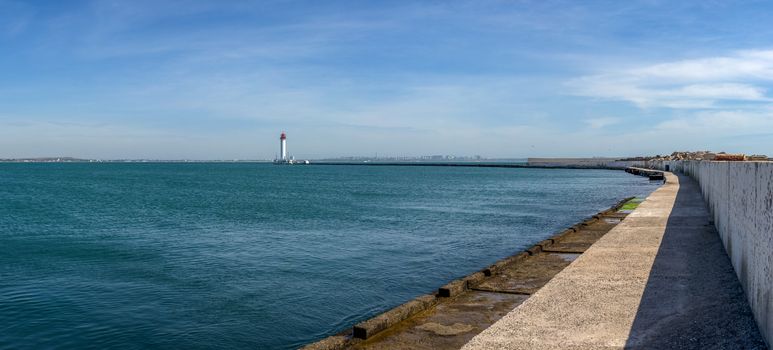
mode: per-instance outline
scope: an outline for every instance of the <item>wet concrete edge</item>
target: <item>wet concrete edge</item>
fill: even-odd
[[[583,220],[578,223],[555,234],[549,238],[539,242],[523,251],[502,259],[483,269],[461,278],[454,280],[439,288],[436,293],[422,295],[396,307],[356,324],[351,328],[309,344],[300,349],[305,350],[338,350],[345,349],[352,345],[352,341],[365,340],[419,313],[427,310],[434,306],[443,298],[455,297],[471,289],[486,278],[491,276],[498,270],[505,266],[516,263],[528,257],[541,252],[571,233],[577,232],[584,227],[599,221],[602,216],[614,213],[626,203],[636,197],[627,197],[609,208]]]

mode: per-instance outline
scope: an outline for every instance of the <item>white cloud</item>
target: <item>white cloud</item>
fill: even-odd
[[[694,133],[702,133],[707,136],[731,134],[752,133],[764,130],[773,130],[773,111],[767,109],[758,111],[738,110],[716,111],[704,111],[696,113],[694,115],[679,117],[659,123],[655,128],[662,130],[675,130]]]
[[[767,102],[771,100],[767,95],[765,86],[773,81],[773,50],[741,51],[728,56],[703,58],[668,62],[627,69],[612,69],[596,75],[581,77],[567,83],[577,95],[606,99],[628,101],[642,108],[663,107],[677,109],[715,109],[728,102],[739,103],[750,103]]]
[[[595,129],[599,129],[622,122],[620,118],[608,117],[603,117],[599,118],[594,118],[583,120],[590,128]]]
[[[703,81],[755,79],[773,80],[773,50],[754,50],[752,51],[740,51],[728,56],[703,58],[670,62],[630,70],[630,74],[649,79],[663,79],[674,82],[687,81]]]

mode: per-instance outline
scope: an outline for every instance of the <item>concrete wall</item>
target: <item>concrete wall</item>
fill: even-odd
[[[616,158],[528,158],[528,164],[531,166],[566,167],[588,167],[593,168],[597,167],[604,168],[616,168],[623,169],[627,167],[644,167],[646,162],[642,161],[619,161],[622,157]]]
[[[681,172],[695,178],[700,184],[703,195],[708,205],[727,252],[730,257],[736,273],[744,289],[758,325],[769,346],[773,346],[773,162],[728,162],[706,161],[668,161],[653,163],[651,167],[663,169],[668,165],[671,171]]]

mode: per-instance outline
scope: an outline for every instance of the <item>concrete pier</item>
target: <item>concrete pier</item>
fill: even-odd
[[[636,175],[645,176],[652,180],[665,180],[664,171],[659,170],[642,168],[636,167],[629,167],[625,168],[626,172]]]
[[[684,176],[665,173],[666,183],[647,198],[637,209],[522,304],[471,340],[462,349],[536,349],[663,348],[717,349],[722,348],[765,349],[765,344],[756,325],[743,291],[712,222],[699,188],[694,180]]]
[[[526,300],[597,241],[625,218],[631,210],[622,208],[636,206],[641,200],[631,197],[621,201],[609,209],[601,212],[521,252],[500,260],[482,270],[451,282],[439,288],[436,293],[419,297],[353,326],[351,330],[342,332],[306,346],[302,350],[385,349],[459,349],[477,334],[491,325]]]

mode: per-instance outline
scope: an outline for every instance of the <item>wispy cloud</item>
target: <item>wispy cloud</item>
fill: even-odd
[[[628,101],[642,108],[704,109],[720,108],[723,103],[755,103],[771,101],[763,84],[773,82],[773,50],[760,50],[756,51],[742,51],[726,56],[702,58],[661,63],[626,69],[613,69],[599,74],[581,77],[568,82],[569,86],[576,95],[605,99]]]
[[[769,130],[773,129],[773,111],[769,108],[765,108],[757,111],[741,110],[711,111],[701,111],[689,116],[677,117],[657,124],[655,128],[663,130],[675,130],[703,134],[707,136],[721,135],[746,132],[753,132],[761,130]]]
[[[631,137],[648,137],[651,147],[666,151],[685,142],[706,143],[706,135],[746,134],[771,126],[765,109],[773,96],[773,50],[731,50],[770,47],[771,29],[765,18],[746,15],[767,11],[730,3],[635,1],[612,5],[608,1],[422,2],[318,2],[305,0],[234,2],[207,0],[91,0],[55,3],[0,0],[0,72],[0,151],[22,155],[26,150],[71,149],[72,155],[109,154],[118,156],[189,157],[273,156],[277,131],[284,129],[292,134],[293,153],[324,156],[381,153],[480,153],[487,156],[564,155],[616,155],[643,148],[629,141]],[[568,97],[561,84],[566,81],[573,95]]]
[[[584,121],[590,128],[595,129],[599,129],[619,123],[623,120],[621,118],[611,117],[602,117],[600,118],[592,118],[584,120]]]

